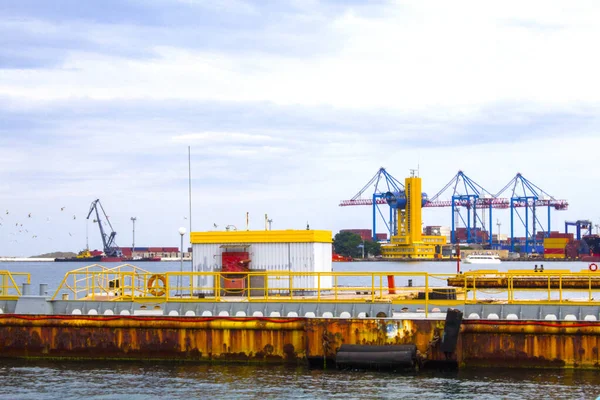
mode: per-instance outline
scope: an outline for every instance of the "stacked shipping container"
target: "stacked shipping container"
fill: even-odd
[[[573,234],[553,232],[551,232],[550,237],[544,239],[544,258],[549,259],[564,259],[567,255],[567,245],[571,242],[573,242]],[[569,254],[572,254],[573,252],[572,246],[569,246]]]

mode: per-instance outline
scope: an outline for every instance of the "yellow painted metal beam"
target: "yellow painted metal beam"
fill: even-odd
[[[241,244],[264,243],[332,243],[332,232],[325,230],[264,230],[260,231],[221,231],[191,232],[191,244]]]

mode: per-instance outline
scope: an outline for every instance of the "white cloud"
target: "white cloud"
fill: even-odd
[[[4,71],[0,93],[35,100],[48,100],[87,97],[95,99],[191,99],[195,100],[271,102],[277,104],[314,106],[327,105],[344,108],[384,108],[400,110],[424,110],[435,108],[437,113],[456,109],[465,111],[498,102],[534,103],[539,106],[598,103],[600,81],[594,78],[600,64],[600,55],[592,51],[594,40],[600,33],[591,15],[598,15],[598,7],[591,3],[589,9],[563,11],[559,5],[509,6],[488,7],[476,2],[463,5],[424,2],[387,6],[385,16],[364,16],[352,10],[331,21],[321,40],[332,44],[334,51],[300,58],[277,54],[221,52],[169,47],[153,47],[159,58],[130,60],[119,57],[78,52],[71,53],[62,70],[30,71]],[[94,31],[94,36],[102,36],[102,32]]]
[[[82,40],[78,47],[67,49],[61,68],[0,69],[0,96],[5,113],[18,115],[15,127],[31,118],[41,126],[20,128],[2,127],[5,155],[0,161],[3,186],[0,207],[14,208],[21,219],[30,210],[59,222],[61,202],[85,215],[92,199],[101,197],[120,233],[129,230],[129,216],[139,216],[139,241],[148,245],[177,244],[176,229],[187,213],[187,145],[192,146],[195,229],[209,229],[213,223],[243,225],[247,210],[259,222],[267,211],[279,228],[302,228],[309,219],[312,227],[335,230],[370,226],[370,209],[338,208],[339,200],[351,198],[382,164],[399,179],[419,164],[425,189],[431,196],[460,169],[494,193],[519,171],[553,195],[568,198],[573,207],[555,218],[595,218],[596,204],[582,187],[593,188],[599,185],[589,153],[600,145],[597,138],[600,97],[600,57],[595,51],[600,7],[594,2],[565,5],[557,2],[396,2],[372,8],[368,5],[349,7],[339,14],[327,14],[319,3],[298,2],[297,9],[276,15],[282,19],[223,33],[246,39],[223,48],[157,40],[174,32],[172,26],[101,25],[79,21],[64,25],[33,19],[22,25],[31,32],[58,38],[69,32]],[[24,254],[82,244],[64,236],[41,245],[31,238],[9,248],[0,239],[0,254],[16,251]],[[217,12],[261,16],[253,4],[221,3]],[[449,225],[449,210],[425,210],[424,220]],[[50,224],[39,218],[40,239],[51,234]],[[203,8],[211,3],[192,1],[190,7]],[[257,37],[269,42],[253,47],[251,41]],[[203,26],[188,28],[201,38]],[[127,56],[133,47],[146,56]],[[102,46],[86,49],[83,42]],[[16,232],[3,229],[0,236]]]

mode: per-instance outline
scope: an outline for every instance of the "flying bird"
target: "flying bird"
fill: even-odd
[[[61,211],[64,211],[65,207],[63,207],[65,206],[61,207]]]
[[[69,231],[69,236],[73,236],[72,235]]]
[[[37,238],[37,235],[33,235],[32,237],[33,239]]]
[[[31,218],[31,213],[29,213],[28,216],[28,218]]]
[[[73,214],[73,220],[77,219],[76,218],[75,214],[74,216]]]
[[[9,210],[6,210],[6,214],[8,215],[9,214]]]

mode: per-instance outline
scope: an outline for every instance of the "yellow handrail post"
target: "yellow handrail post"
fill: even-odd
[[[246,290],[248,299],[252,298],[251,297],[250,295],[251,291],[251,286],[250,281],[251,283],[251,277],[252,273],[250,272],[246,274],[247,287]]]
[[[371,301],[374,302],[375,298],[375,274],[373,273],[371,273],[372,279],[372,284],[371,297]]]
[[[321,296],[321,278],[322,274],[319,272],[317,276],[318,281],[317,284],[317,301],[320,302]]]
[[[562,303],[563,299],[562,286],[562,274],[563,273],[559,274],[559,303]]]
[[[269,299],[269,275],[267,271],[264,272],[265,276],[265,289],[264,287],[265,300],[268,301]]]
[[[551,282],[549,272],[547,276],[548,278],[548,301],[551,301]]]
[[[95,300],[95,285],[96,281],[95,277],[95,273],[92,273],[92,288],[91,293],[92,291],[92,297],[91,295],[92,300]]]
[[[429,302],[429,276],[428,272],[425,276],[425,294],[426,292],[425,301],[425,314],[426,318],[428,316]]]
[[[337,302],[338,296],[338,275],[334,275],[334,298]]]

